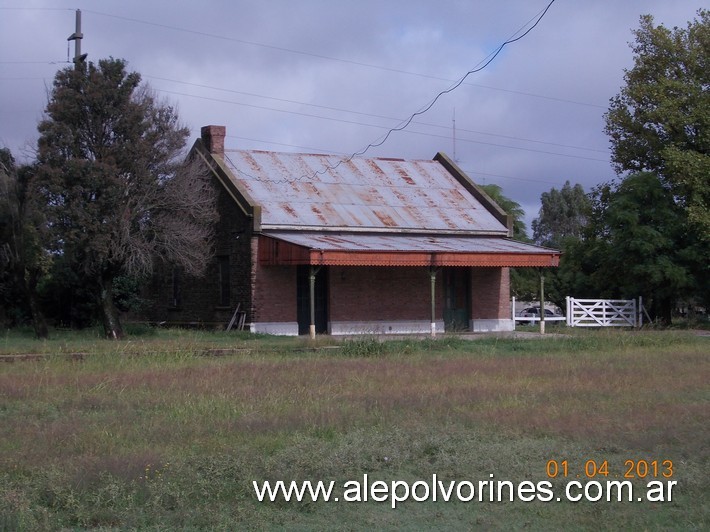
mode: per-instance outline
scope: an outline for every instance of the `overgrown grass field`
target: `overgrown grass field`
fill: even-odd
[[[585,331],[539,338],[498,338],[379,341],[370,337],[349,341],[289,339],[238,334],[140,330],[123,342],[107,342],[90,335],[60,334],[42,343],[11,332],[0,339],[0,530],[109,529],[314,530],[402,529],[665,530],[707,530],[710,526],[710,339],[685,332]],[[253,480],[334,480],[339,487],[350,480],[430,480],[434,474],[445,481],[511,480],[552,481],[556,493],[579,474],[585,480],[585,463],[608,464],[608,479],[624,474],[626,460],[672,461],[675,486],[671,502],[476,502],[402,502],[393,510],[389,502],[258,502],[252,486]],[[547,479],[547,461],[568,462],[568,478]],[[7,358],[20,352],[45,355],[27,360]],[[633,480],[640,487],[654,477]]]

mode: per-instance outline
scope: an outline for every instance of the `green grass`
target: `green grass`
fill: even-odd
[[[300,530],[423,529],[668,530],[704,530],[710,525],[710,468],[710,340],[682,331],[566,331],[564,335],[528,339],[492,337],[391,340],[384,343],[373,337],[342,341],[256,337],[245,334],[161,330],[134,335],[122,342],[101,341],[96,333],[56,333],[50,341],[38,342],[14,332],[0,337],[0,355],[38,352],[47,356],[30,361],[0,362],[0,530],[109,529],[277,529]],[[258,502],[252,490],[252,480],[334,480],[339,487],[349,480],[429,480],[433,474],[446,481],[512,480],[546,481],[545,466],[548,460],[568,460],[571,475],[583,473],[586,460],[608,461],[611,474],[623,473],[625,460],[673,460],[677,486],[672,503],[406,502],[391,510],[389,503]],[[55,355],[86,352],[81,361]]]

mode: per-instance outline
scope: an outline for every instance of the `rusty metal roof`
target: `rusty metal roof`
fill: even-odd
[[[263,230],[294,228],[324,230],[448,233],[507,235],[507,228],[500,222],[438,161],[367,158],[355,158],[351,160],[336,156],[258,151],[228,151],[224,159],[233,176],[256,204],[261,206],[261,226]]]
[[[443,253],[515,253],[551,255],[560,251],[499,237],[469,237],[450,235],[439,236],[402,234],[396,235],[344,233],[269,231],[265,235],[310,249],[327,251],[374,252],[410,252]]]

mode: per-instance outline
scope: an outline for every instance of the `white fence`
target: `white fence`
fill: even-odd
[[[621,326],[640,327],[642,323],[642,300],[609,300],[577,299],[567,296],[567,325],[574,327],[608,327]]]
[[[517,315],[516,310],[516,299],[517,298],[513,297],[511,303],[511,316],[514,322],[521,322],[526,323],[539,322],[541,318],[538,313],[537,315],[527,315],[523,316]],[[565,316],[555,315],[554,316],[546,315],[544,321],[548,322],[557,321],[566,321]],[[528,308],[535,308],[539,314],[539,303],[537,305],[531,303],[525,306]]]
[[[545,316],[544,322],[561,321],[566,321],[567,326],[574,327],[642,327],[644,310],[641,297],[637,300],[576,299],[572,297],[566,297],[566,316]],[[541,318],[537,316],[516,316],[515,311],[515,298],[512,299],[512,317],[515,322],[539,322]]]

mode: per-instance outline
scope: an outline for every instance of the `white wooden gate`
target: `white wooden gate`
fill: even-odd
[[[574,327],[606,327],[621,326],[640,327],[642,323],[641,309],[643,308],[641,298],[637,300],[612,300],[578,299],[567,297],[567,325]]]

